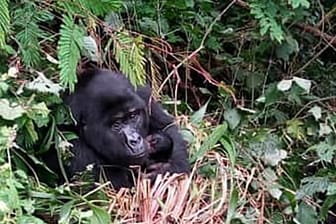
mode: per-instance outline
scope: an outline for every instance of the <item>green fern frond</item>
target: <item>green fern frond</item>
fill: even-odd
[[[279,42],[280,44],[284,39],[285,35],[280,24],[277,21],[277,17],[278,9],[277,5],[273,2],[272,1],[254,0],[249,5],[251,9],[251,14],[259,21],[260,29],[260,33],[262,36],[269,32],[270,38]]]
[[[135,38],[131,36],[126,32],[121,32],[116,35],[116,39],[114,40],[113,49],[114,54],[116,59],[120,66],[120,70],[129,78],[132,84],[136,86],[145,84],[146,79],[146,75],[145,68],[146,60],[144,56],[144,46],[142,40],[140,36]]]
[[[6,35],[9,31],[10,20],[9,13],[8,4],[8,0],[0,0],[0,48],[1,48],[5,45]]]
[[[70,16],[64,16],[60,31],[60,38],[58,44],[58,56],[60,64],[59,63],[60,73],[60,80],[62,85],[70,88],[71,92],[74,90],[74,86],[77,81],[76,71],[77,65],[80,59],[80,53],[83,43],[84,32],[83,28],[75,24],[73,20]]]
[[[72,14],[78,14],[86,17],[89,11],[90,12],[97,16],[103,16],[112,11],[116,11],[117,10],[121,7],[123,1],[119,0],[76,0],[74,1],[59,1],[58,4],[68,12]]]
[[[41,50],[40,43],[39,45],[41,39],[45,39],[50,37],[50,33],[47,32],[40,28],[39,22],[44,22],[49,21],[53,19],[53,15],[49,11],[42,9],[38,8],[33,2],[25,2],[23,7],[19,8],[14,11],[14,17],[13,22],[14,29],[17,33],[15,37],[19,44],[20,52],[22,55],[22,59],[25,65],[33,67],[33,66],[38,65],[41,59],[40,48]]]

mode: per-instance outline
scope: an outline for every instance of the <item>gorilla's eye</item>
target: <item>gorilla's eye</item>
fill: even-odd
[[[137,117],[139,115],[140,111],[138,110],[134,110],[129,112],[128,117],[129,119],[133,119]]]

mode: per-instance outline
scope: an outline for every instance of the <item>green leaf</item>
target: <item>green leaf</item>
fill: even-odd
[[[308,93],[310,92],[310,89],[312,84],[311,80],[309,80],[297,77],[296,78],[294,75],[293,80],[296,84],[302,88]]]
[[[307,196],[311,196],[316,193],[320,193],[325,192],[328,188],[330,182],[329,181],[327,177],[306,177],[308,178],[303,178],[301,181],[302,186],[301,187],[297,192],[296,195],[296,199],[302,199],[302,198]]]
[[[0,126],[0,152],[4,150],[9,149],[12,145],[15,139],[16,135],[16,131],[14,127]]]
[[[236,162],[237,154],[237,152],[233,142],[232,142],[231,138],[228,137],[224,135],[220,140],[221,145],[223,146],[228,156],[231,163],[231,166],[234,167]]]
[[[196,153],[192,156],[191,161],[193,163],[198,159],[203,157],[206,153],[209,150],[217,143],[224,134],[227,129],[227,125],[225,122],[224,124],[217,126],[209,136],[202,144]]]
[[[91,208],[93,212],[93,216],[91,218],[90,223],[93,224],[104,224],[111,223],[111,219],[109,213],[108,215],[107,211],[106,211],[99,207],[92,205],[89,207]]]
[[[241,117],[237,110],[235,109],[229,109],[224,112],[224,118],[228,123],[231,130],[235,129],[238,125],[240,122]]]
[[[33,119],[37,126],[38,127],[46,126],[47,125],[49,121],[49,117],[48,116],[50,112],[50,110],[49,110],[44,102],[43,102],[36,104],[32,105],[27,114],[31,119]]]
[[[98,47],[95,40],[90,36],[87,36],[83,37],[83,55],[84,55],[89,58],[89,59],[93,61],[98,62],[100,57],[99,56],[99,52]]]
[[[308,113],[311,113],[314,117],[317,122],[322,116],[322,111],[321,107],[314,105],[316,106],[312,107],[309,111],[308,109]]]
[[[0,49],[5,47],[6,43],[5,44],[6,39],[6,35],[8,34],[10,26],[10,20],[8,4],[8,0],[1,0],[0,3]]]
[[[70,221],[71,215],[70,217],[71,213],[74,203],[74,201],[70,201],[68,202],[61,207],[59,215],[60,216],[59,221],[59,223],[69,223]]]
[[[236,216],[235,215],[238,203],[239,197],[239,192],[235,189],[234,188],[230,195],[229,207],[228,208],[226,220],[225,224],[230,224],[232,219]]]
[[[146,80],[146,73],[145,68],[146,60],[144,56],[144,45],[140,36],[133,38],[128,32],[124,31],[117,34],[116,38],[114,39],[113,50],[115,57],[120,66],[120,70],[128,77],[132,84],[136,86],[140,85],[144,85]]]
[[[286,42],[283,43],[276,48],[276,53],[277,57],[282,59],[286,61],[288,61],[291,54],[296,53],[294,52],[299,52],[299,47],[298,43],[294,38],[290,37],[288,37],[287,39],[286,37]]]
[[[315,150],[320,160],[328,163],[332,163],[332,161],[336,152],[336,145],[331,145],[326,142],[321,142],[317,144],[312,146],[307,149],[308,151],[313,150]]]
[[[15,119],[20,117],[26,112],[22,106],[15,104],[10,104],[8,100],[6,99],[0,99],[0,115],[3,119],[10,120],[15,120]]]
[[[310,6],[310,2],[307,0],[289,0],[289,2],[292,6],[294,9],[299,7],[301,6],[305,8],[309,8]]]
[[[317,213],[312,206],[309,205],[304,202],[301,202],[299,205],[298,209],[298,213],[297,213],[295,218],[299,223],[304,224],[318,224]]]
[[[201,108],[192,115],[191,114],[190,120],[192,124],[196,124],[195,125],[200,123],[203,119],[209,102],[208,100]]]
[[[74,86],[77,81],[76,71],[78,63],[80,59],[80,53],[83,43],[83,39],[84,33],[83,28],[75,24],[73,18],[65,15],[63,19],[63,22],[61,26],[60,33],[60,38],[58,44],[58,57],[60,62],[59,66],[60,70],[60,76],[61,84],[70,88],[71,92],[74,90]]]
[[[29,224],[27,223],[32,224],[44,224],[46,223],[42,220],[36,217],[28,215],[22,215],[21,217],[20,215],[17,221],[17,224]]]
[[[284,92],[285,91],[289,90],[291,88],[293,80],[291,79],[289,80],[284,80],[280,81],[277,85],[277,89]]]

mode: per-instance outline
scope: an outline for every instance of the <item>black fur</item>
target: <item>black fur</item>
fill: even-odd
[[[75,131],[79,138],[71,142],[73,146],[72,151],[74,155],[70,161],[70,165],[66,167],[69,177],[80,171],[84,171],[89,164],[93,164],[93,173],[96,180],[98,180],[103,169],[106,178],[111,181],[115,188],[129,187],[134,184],[132,173],[129,168],[130,165],[137,165],[147,172],[148,177],[155,178],[157,174],[166,172],[175,173],[185,173],[189,172],[188,156],[186,143],[179,132],[178,128],[174,123],[174,118],[165,112],[160,104],[150,99],[151,93],[149,86],[138,87],[136,91],[124,75],[106,70],[88,70],[80,76],[75,92],[65,98],[65,102],[70,108],[76,121],[76,125],[70,129]],[[50,166],[55,168],[55,160],[47,160]]]

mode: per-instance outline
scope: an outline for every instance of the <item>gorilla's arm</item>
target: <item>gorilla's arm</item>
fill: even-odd
[[[149,126],[150,134],[154,134],[158,132],[162,132],[168,136],[172,141],[172,147],[170,156],[167,158],[161,158],[157,161],[165,161],[158,164],[153,164],[148,168],[150,172],[154,172],[153,175],[160,173],[168,172],[175,173],[188,173],[190,170],[190,166],[188,160],[187,144],[180,133],[178,128],[174,121],[173,117],[165,112],[161,105],[153,99],[150,100],[151,89],[147,86],[137,90],[139,96],[143,98],[146,102],[150,104],[148,107],[149,109]],[[166,154],[162,155],[166,157]]]

